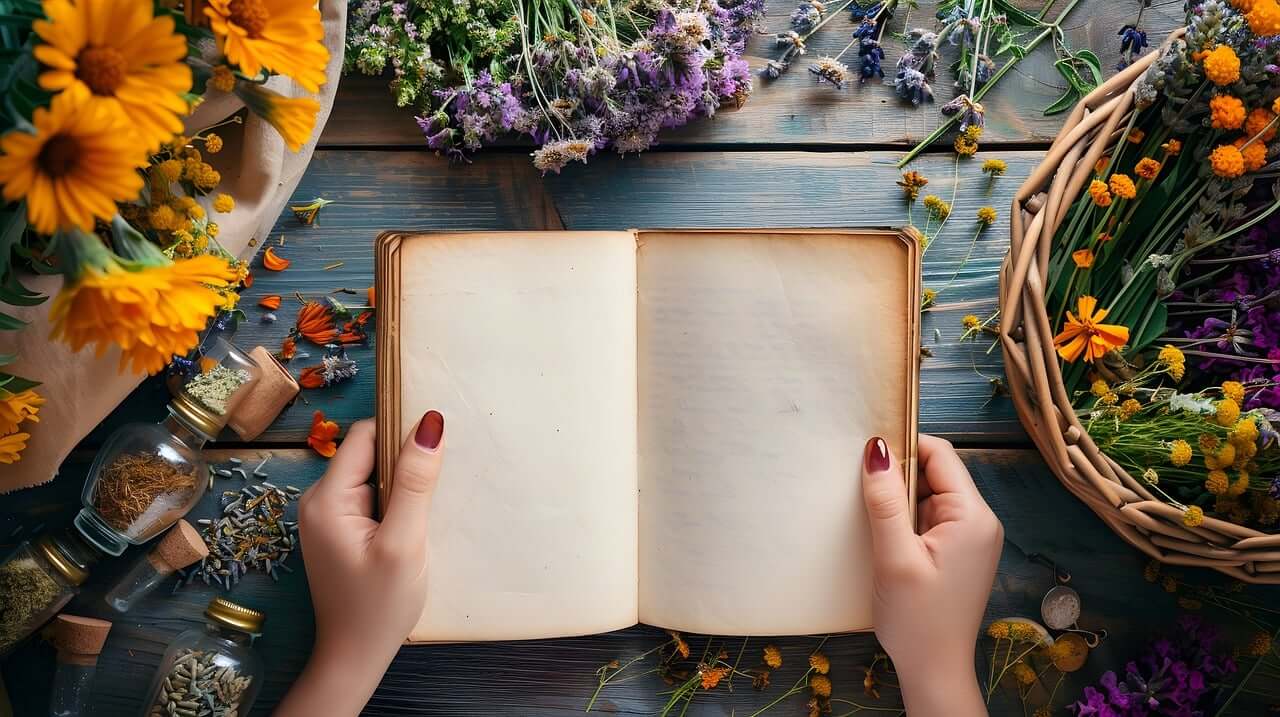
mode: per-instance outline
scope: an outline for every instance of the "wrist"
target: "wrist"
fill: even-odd
[[[398,645],[391,649],[367,645],[350,645],[335,639],[326,639],[318,635],[311,654],[304,668],[275,712],[276,717],[306,717],[313,714],[340,715],[358,715],[375,690],[398,649]]]
[[[974,664],[971,658],[963,661],[949,660],[935,660],[917,667],[909,666],[905,670],[895,665],[898,676],[906,712],[909,717],[975,717],[987,715],[986,705],[980,689]]]

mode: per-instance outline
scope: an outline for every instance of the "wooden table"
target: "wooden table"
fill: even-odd
[[[241,302],[249,316],[236,342],[278,348],[296,311],[295,291],[311,298],[343,287],[361,292],[372,283],[372,240],[382,229],[616,229],[661,226],[699,227],[901,225],[907,220],[894,165],[904,150],[939,123],[938,108],[900,105],[889,87],[870,85],[841,92],[815,84],[802,66],[774,83],[761,82],[745,107],[664,135],[660,146],[639,156],[600,155],[557,176],[539,177],[523,145],[484,151],[465,166],[451,166],[426,151],[409,112],[393,109],[382,78],[348,77],[296,199],[333,199],[315,227],[302,227],[286,212],[267,241],[283,238],[293,268],[278,274],[259,270]],[[993,396],[992,382],[1002,376],[999,354],[987,338],[960,344],[961,316],[994,312],[998,266],[1007,248],[1007,211],[1012,193],[1039,160],[1061,121],[1040,111],[1059,94],[1059,80],[1043,50],[1023,62],[987,100],[987,128],[978,160],[958,160],[943,146],[912,164],[930,179],[928,190],[954,202],[954,215],[925,255],[925,284],[942,292],[923,322],[921,429],[952,439],[1006,528],[1006,545],[987,617],[1038,616],[1041,596],[1053,583],[1052,571],[1028,556],[1046,555],[1068,571],[1085,604],[1081,626],[1110,630],[1110,637],[1063,689],[1071,697],[1103,670],[1132,656],[1152,634],[1171,624],[1172,599],[1141,577],[1145,561],[1059,486],[1027,439],[1007,399]],[[529,642],[404,648],[367,708],[367,714],[543,715],[581,713],[593,689],[598,666],[648,650],[663,639],[657,629],[639,627],[605,635]],[[161,650],[176,633],[202,623],[201,609],[217,591],[200,585],[154,595],[123,618],[110,613],[100,596],[121,565],[103,565],[70,610],[116,619],[98,675],[99,715],[134,715]],[[319,477],[326,464],[304,444],[313,409],[320,408],[343,427],[373,413],[373,349],[353,350],[363,370],[354,381],[333,389],[310,391],[253,444],[219,443],[212,459],[266,457],[273,482],[305,488]],[[267,713],[308,657],[313,625],[305,575],[299,570],[275,582],[255,573],[230,592],[230,599],[267,611],[266,633],[257,645],[270,667],[256,714]],[[88,459],[107,433],[126,419],[159,420],[167,394],[157,380],[144,385],[88,439],[53,484],[5,497],[0,510],[0,548],[67,522],[76,509]],[[749,714],[791,684],[816,637],[779,640],[788,661],[765,696],[743,684],[696,698],[689,714]],[[1132,19],[1138,4],[1085,0],[1066,24],[1073,44],[1097,49],[1108,68],[1117,62],[1117,28]],[[17,715],[42,715],[53,661],[49,647],[31,642],[2,665]],[[870,634],[829,638],[836,695],[861,696],[862,671],[878,648]],[[652,676],[604,690],[597,711],[655,714],[665,702],[665,685]],[[1144,14],[1154,44],[1181,20],[1181,2],[1160,0]],[[844,45],[851,24],[841,17],[810,44],[810,57],[832,54]],[[263,323],[256,299],[270,293],[287,297],[278,323]],[[997,224],[973,242],[975,210],[986,204],[1001,210]],[[990,182],[978,171],[982,158],[1007,159],[1008,175]],[[890,27],[931,22],[932,4],[927,3]],[[791,5],[777,0],[768,26],[784,28]],[[803,714],[804,697],[795,697],[770,713]],[[994,714],[1023,714],[1016,700],[997,699]],[[954,94],[949,76],[933,83],[941,103]],[[762,39],[751,50],[757,68],[773,52]],[[213,497],[208,495],[194,516],[211,515]],[[747,654],[755,656],[765,641],[750,640]],[[878,705],[896,704],[891,688]]]

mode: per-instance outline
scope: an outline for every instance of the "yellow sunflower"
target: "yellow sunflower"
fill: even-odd
[[[19,424],[25,421],[38,422],[37,414],[40,407],[46,400],[30,389],[15,393],[0,389],[0,436],[11,434],[17,431]]]
[[[249,110],[262,117],[278,131],[291,151],[296,152],[311,138],[319,108],[319,103],[310,98],[290,98],[253,83],[236,83],[235,94],[244,101]]]
[[[93,103],[87,88],[77,83],[54,97],[48,108],[36,108],[32,120],[36,134],[15,130],[0,137],[0,181],[5,199],[13,201],[26,197],[28,221],[38,232],[49,234],[60,228],[78,227],[86,231],[92,230],[95,217],[108,220],[117,213],[115,202],[136,199],[144,180],[136,169],[146,163],[146,151],[123,117],[102,103]]]
[[[113,263],[104,268],[88,267],[76,282],[65,287],[54,300],[50,315],[54,326],[52,337],[66,341],[76,351],[89,344],[96,344],[96,355],[102,356],[113,343],[121,348],[120,371],[127,365],[136,373],[155,373],[164,368],[175,354],[184,354],[196,345],[199,333],[225,300],[216,289],[226,288],[235,277],[235,271],[225,260],[211,255],[203,255],[165,265],[147,266],[134,271]]]
[[[102,103],[126,117],[152,153],[184,128],[180,117],[190,111],[184,96],[192,87],[192,72],[184,61],[188,52],[186,38],[174,32],[175,24],[171,16],[153,17],[151,4],[125,0],[44,0],[43,7],[48,20],[36,20],[31,27],[44,43],[35,47],[34,56],[48,68],[38,76],[41,88],[55,92],[79,85],[91,92],[94,102]]]
[[[291,77],[310,92],[316,92],[326,80],[325,67],[329,59],[329,53],[322,43],[324,32],[319,11],[314,0],[209,0],[205,13],[208,17],[220,51],[247,76],[253,77],[264,69]]]
[[[30,438],[30,434],[26,433],[14,433],[0,438],[0,464],[11,464],[17,462],[20,458],[21,451],[25,449],[26,445],[26,441]]]

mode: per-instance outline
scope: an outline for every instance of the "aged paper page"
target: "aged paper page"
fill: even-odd
[[[864,444],[871,435],[882,434],[899,457],[909,455],[906,383],[915,345],[908,334],[915,256],[906,243],[891,235],[844,236],[816,231],[812,234],[642,233],[638,257],[640,541],[640,620],[645,623],[692,632],[761,635],[835,632],[871,628],[869,542],[859,490],[859,465]]]
[[[626,232],[424,234],[408,238],[401,253],[401,441],[425,411],[438,408],[446,418],[447,453],[430,518],[430,582],[424,612],[411,641],[452,641],[531,638],[602,632],[636,623],[637,548],[635,342],[635,244]]]

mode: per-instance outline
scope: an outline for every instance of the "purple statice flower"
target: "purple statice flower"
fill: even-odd
[[[941,113],[946,116],[959,115],[959,132],[965,132],[971,125],[982,129],[985,124],[985,111],[982,105],[970,99],[967,94],[961,94],[944,104],[940,109]]]
[[[812,0],[803,0],[790,16],[790,24],[794,31],[801,34],[809,33],[821,20],[826,6]]]
[[[859,47],[860,65],[860,81],[864,82],[873,77],[884,78],[884,72],[881,65],[886,54],[878,41],[871,37],[861,38]]]
[[[1235,661],[1218,651],[1218,631],[1195,616],[1184,616],[1178,620],[1176,638],[1156,640],[1138,660],[1126,664],[1123,679],[1113,671],[1106,672],[1099,680],[1099,687],[1086,687],[1080,700],[1067,708],[1078,717],[1202,717],[1211,700],[1216,683],[1236,672]]]
[[[938,38],[936,33],[917,28],[908,33],[911,44],[908,50],[897,62],[897,71],[894,84],[896,93],[903,99],[909,101],[914,105],[933,101],[933,92],[927,80],[932,76],[937,56],[936,49]]]

